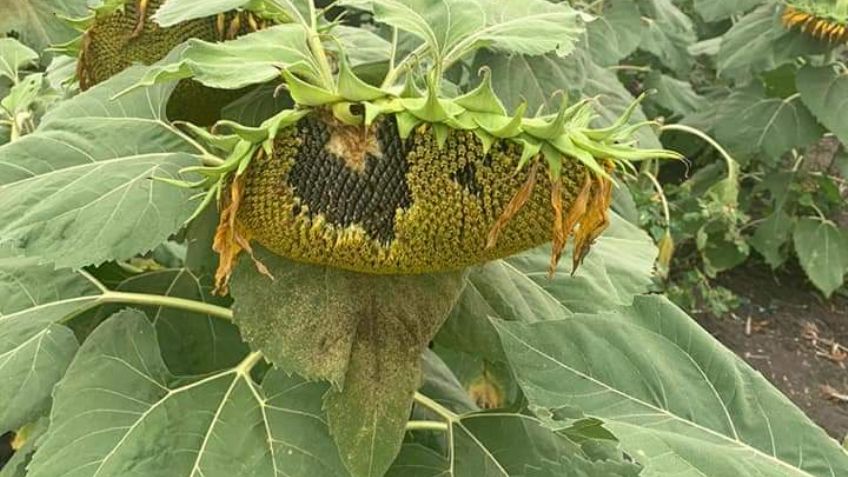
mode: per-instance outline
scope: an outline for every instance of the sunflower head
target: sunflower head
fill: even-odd
[[[825,1],[819,0],[798,0],[787,3],[782,18],[783,24],[790,29],[797,29],[816,38],[833,43],[841,43],[848,42],[848,0]]]
[[[212,42],[222,41],[262,27],[262,22],[247,12],[228,12],[214,16],[187,21],[171,27],[161,27],[151,18],[165,0],[127,0],[116,5],[112,3],[94,10],[80,40],[77,74],[83,91],[114,76],[135,63],[152,64],[162,59],[177,46],[190,39],[197,39]],[[183,81],[179,85],[168,107],[168,116],[173,119],[187,120],[199,124],[210,124],[218,119],[220,107],[236,98],[238,94],[228,91],[217,91],[190,81]]]

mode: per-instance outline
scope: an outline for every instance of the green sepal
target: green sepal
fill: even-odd
[[[448,137],[450,132],[450,128],[446,125],[442,123],[435,123],[431,125],[435,136],[437,141],[438,149],[443,149]]]
[[[516,167],[516,172],[524,168],[530,161],[534,157],[540,153],[542,146],[542,142],[529,135],[522,135],[512,139],[522,146],[522,154]]]
[[[487,133],[483,129],[476,128],[471,130],[474,134],[480,141],[482,146],[483,152],[484,155],[488,154],[497,139],[493,136]]]
[[[585,99],[570,106],[569,107],[567,97],[564,97],[557,115],[550,120],[546,118],[535,118],[525,121],[523,125],[525,132],[540,139],[546,140],[550,140],[563,134],[567,122],[571,121],[582,112],[587,110],[589,100]],[[579,124],[579,120],[573,121]]]
[[[367,83],[357,77],[350,66],[345,54],[341,51],[340,58],[340,67],[337,87],[339,95],[351,102],[371,101],[388,96],[390,93]]]
[[[58,20],[73,29],[81,33],[84,33],[94,25],[96,17],[95,12],[90,11],[88,15],[81,17],[70,17],[56,13],[55,15]]]
[[[559,181],[561,177],[562,165],[565,159],[562,153],[548,143],[544,143],[541,148],[543,157],[544,157],[548,165],[549,176],[550,176],[552,182]]]
[[[213,184],[211,188],[204,193],[197,195],[199,196],[203,196],[203,199],[199,205],[188,219],[184,223],[186,225],[190,223],[202,214],[205,209],[212,203],[213,199],[220,199],[220,194],[222,181],[220,180]]]
[[[590,138],[596,140],[604,140],[609,138],[628,124],[636,109],[647,95],[647,93],[643,93],[634,100],[616,120],[614,123],[609,126],[604,128],[587,130],[586,135]]]
[[[522,102],[516,109],[513,117],[484,113],[469,113],[479,127],[483,129],[488,133],[496,137],[504,139],[516,137],[523,132],[524,115],[527,108],[527,102]]]
[[[458,115],[445,121],[444,123],[454,129],[465,130],[480,130],[479,126],[472,116],[476,113],[467,112]]]
[[[200,139],[204,143],[218,150],[229,152],[234,148],[236,144],[242,137],[236,134],[219,135],[211,133],[206,128],[200,127],[188,122],[180,121],[175,121],[174,124],[185,128],[193,136]]]
[[[415,83],[413,75],[407,74],[402,88],[397,95],[402,98],[420,98],[424,96],[420,90]]]
[[[396,118],[399,136],[403,139],[407,139],[410,135],[413,129],[424,121],[412,114],[406,111],[403,111],[396,114]]]
[[[217,131],[225,128],[233,132],[226,136],[236,136],[238,139],[254,143],[259,143],[265,140],[269,137],[269,130],[263,126],[253,127],[244,126],[236,122],[229,120],[220,120],[215,125],[213,130]]]
[[[342,102],[334,103],[332,106],[333,115],[335,118],[348,125],[355,126],[363,125],[365,119],[363,115],[357,115],[352,113],[350,107],[358,103],[347,102],[349,101],[344,101]]]
[[[386,114],[399,113],[405,110],[400,99],[396,98],[385,98],[375,101],[368,101],[362,103],[365,109],[365,115],[364,120],[365,124],[369,126],[381,115]]]
[[[335,93],[314,85],[302,80],[294,75],[286,69],[282,69],[282,76],[288,88],[290,95],[296,104],[307,106],[321,106],[337,102],[345,99]]]
[[[261,126],[268,131],[268,135],[263,144],[263,148],[266,153],[270,155],[273,151],[273,143],[279,131],[284,128],[296,123],[310,112],[308,109],[296,110],[287,109],[280,112],[264,121]]]
[[[79,57],[82,51],[83,40],[83,36],[79,36],[64,43],[52,45],[45,49],[45,51],[69,56],[77,58]]]
[[[241,158],[238,162],[238,167],[235,173],[236,177],[240,177],[246,170],[256,153],[259,148],[259,146],[255,144],[249,144],[249,147],[245,148],[244,151],[239,151],[243,153]],[[237,149],[239,148],[237,145]]]
[[[569,137],[578,148],[585,150],[597,157],[633,161],[638,161],[656,158],[680,158],[679,154],[669,151],[657,149],[639,149],[615,145],[608,145],[594,141],[589,138],[582,132],[574,130],[569,132]]]
[[[507,116],[507,111],[500,100],[495,93],[491,81],[491,71],[487,66],[481,69],[483,76],[481,83],[473,90],[464,95],[460,96],[455,99],[455,103],[469,111],[481,113],[485,113],[503,116]]]
[[[575,158],[591,170],[600,176],[608,178],[609,176],[605,169],[600,166],[593,155],[589,152],[579,147],[573,143],[569,136],[563,134],[548,142],[546,144],[556,149],[566,156]]]

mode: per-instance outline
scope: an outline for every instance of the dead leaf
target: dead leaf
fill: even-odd
[[[536,176],[539,162],[535,161],[531,167],[527,180],[509,202],[501,215],[497,220],[490,231],[488,236],[486,248],[491,249],[496,245],[499,234],[507,224],[521,209],[527,202],[531,196],[536,182]]]

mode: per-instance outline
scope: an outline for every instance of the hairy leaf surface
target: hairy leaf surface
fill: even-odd
[[[796,82],[803,102],[823,125],[836,135],[842,143],[848,147],[848,98],[848,70],[838,71],[831,66],[819,67],[806,66],[798,72]]]
[[[178,229],[191,214],[194,206],[188,200],[194,192],[156,181],[154,177],[177,178],[179,169],[200,163],[197,151],[164,118],[165,105],[172,88],[162,87],[140,90],[116,100],[110,99],[113,95],[138,79],[141,68],[133,68],[79,96],[59,105],[47,115],[36,132],[0,148],[0,242],[12,242],[27,254],[54,261],[58,267],[78,267],[114,259],[124,259],[153,248]]]
[[[602,419],[621,442],[624,449],[645,467],[645,476],[676,474],[703,475],[834,476],[848,470],[848,454],[757,372],[723,346],[664,297],[638,297],[632,306],[601,314],[579,314],[563,320],[528,323],[494,320],[508,357],[530,403],[545,409],[576,406],[588,415]]]

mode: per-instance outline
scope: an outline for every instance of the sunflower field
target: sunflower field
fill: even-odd
[[[776,387],[689,315],[703,305],[720,314],[734,307],[715,282],[721,274],[754,263],[801,277],[821,302],[842,306],[848,258],[848,0],[0,0],[0,472],[0,477],[382,477],[848,476],[848,451]]]

